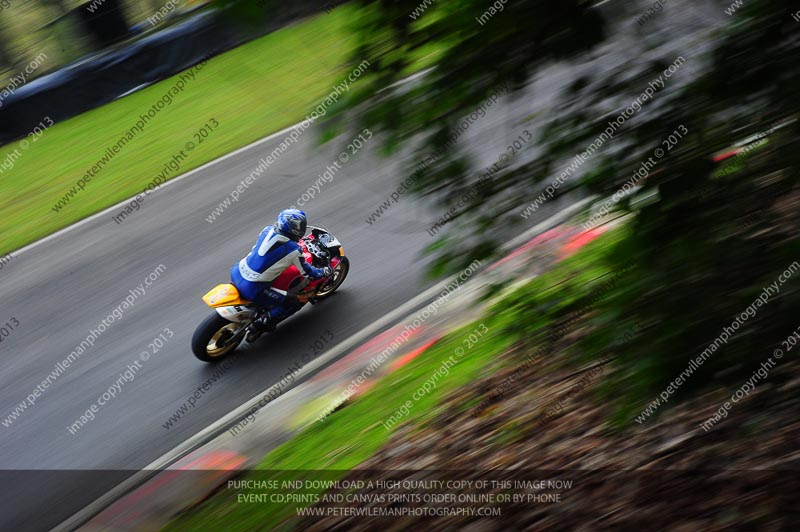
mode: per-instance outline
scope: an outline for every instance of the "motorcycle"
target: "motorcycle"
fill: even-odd
[[[252,331],[257,337],[259,333],[254,322],[266,310],[251,302],[243,299],[233,284],[219,284],[203,296],[203,301],[216,311],[199,324],[193,335],[191,343],[192,351],[197,358],[205,362],[216,363],[232,353]],[[345,256],[340,241],[323,227],[309,226],[311,232],[298,242],[303,252],[303,259],[315,267],[331,266],[332,275],[316,280],[307,278],[297,267],[291,266],[282,272],[272,283],[271,287],[296,297],[300,304],[291,315],[295,313],[308,303],[313,303],[329,298],[343,283],[350,269],[349,259]],[[281,321],[291,316],[286,316]]]

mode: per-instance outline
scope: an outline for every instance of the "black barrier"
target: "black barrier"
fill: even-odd
[[[220,10],[208,10],[197,13],[184,21],[125,45],[75,62],[17,88],[0,102],[0,146],[25,136],[46,116],[56,123],[100,106],[182,71],[208,58],[277,29],[290,21],[323,10],[325,1],[305,0],[294,7],[269,16],[263,24],[243,26]],[[4,90],[0,86],[0,98]]]
[[[240,44],[245,38],[237,29],[227,24],[214,12],[200,13],[181,23],[122,47],[99,54],[87,61],[74,63],[23,85],[3,100],[0,110],[0,143],[4,144],[27,134],[44,116],[48,116],[55,122],[62,121],[110,102],[138,88],[142,88],[186,69],[201,61],[214,50],[222,51]]]

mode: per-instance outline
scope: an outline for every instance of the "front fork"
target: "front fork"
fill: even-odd
[[[238,344],[242,342],[250,330],[256,329],[254,324],[256,320],[264,311],[263,309],[259,309],[254,312],[252,312],[251,317],[245,321],[239,322],[241,325],[225,344],[235,343]]]
[[[251,319],[243,326],[237,329],[233,336],[225,343],[227,344],[232,344],[232,343],[237,345],[242,342],[245,336],[250,329],[253,323],[254,319]]]

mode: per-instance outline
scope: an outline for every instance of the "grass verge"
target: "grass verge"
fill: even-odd
[[[320,470],[329,470],[324,479],[332,479],[346,475],[348,471],[372,455],[388,441],[393,431],[404,423],[421,424],[435,416],[445,397],[478,378],[485,367],[500,353],[510,347],[508,338],[491,330],[459,360],[453,352],[458,347],[464,347],[463,341],[481,322],[477,323],[451,333],[421,356],[386,377],[367,393],[344,408],[335,412],[322,422],[317,422],[268,454],[257,468],[263,471],[276,471],[275,479],[318,479]],[[270,528],[295,515],[295,504],[231,504],[232,495],[225,490],[175,520],[164,530],[173,531],[206,530],[220,526],[231,532]],[[458,360],[430,393],[415,401],[411,397],[443,364],[451,356]],[[388,430],[380,423],[393,415],[409,399],[413,404],[407,417],[399,424]],[[244,478],[265,479],[264,475],[257,472],[247,474]]]

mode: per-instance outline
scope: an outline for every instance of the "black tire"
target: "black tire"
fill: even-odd
[[[314,299],[318,300],[324,300],[331,296],[341,285],[343,283],[349,272],[350,266],[348,257],[341,257],[339,263],[334,270],[334,280],[332,284],[323,288]]]
[[[216,350],[209,350],[213,339],[216,335],[224,336],[234,333],[241,325],[237,323],[233,323],[214,312],[213,314],[204,319],[194,332],[191,342],[191,347],[194,354],[199,360],[210,363],[216,363],[225,358],[237,348],[241,340],[232,344],[225,345],[223,340],[223,346],[219,346]],[[217,345],[215,340],[214,345]]]

